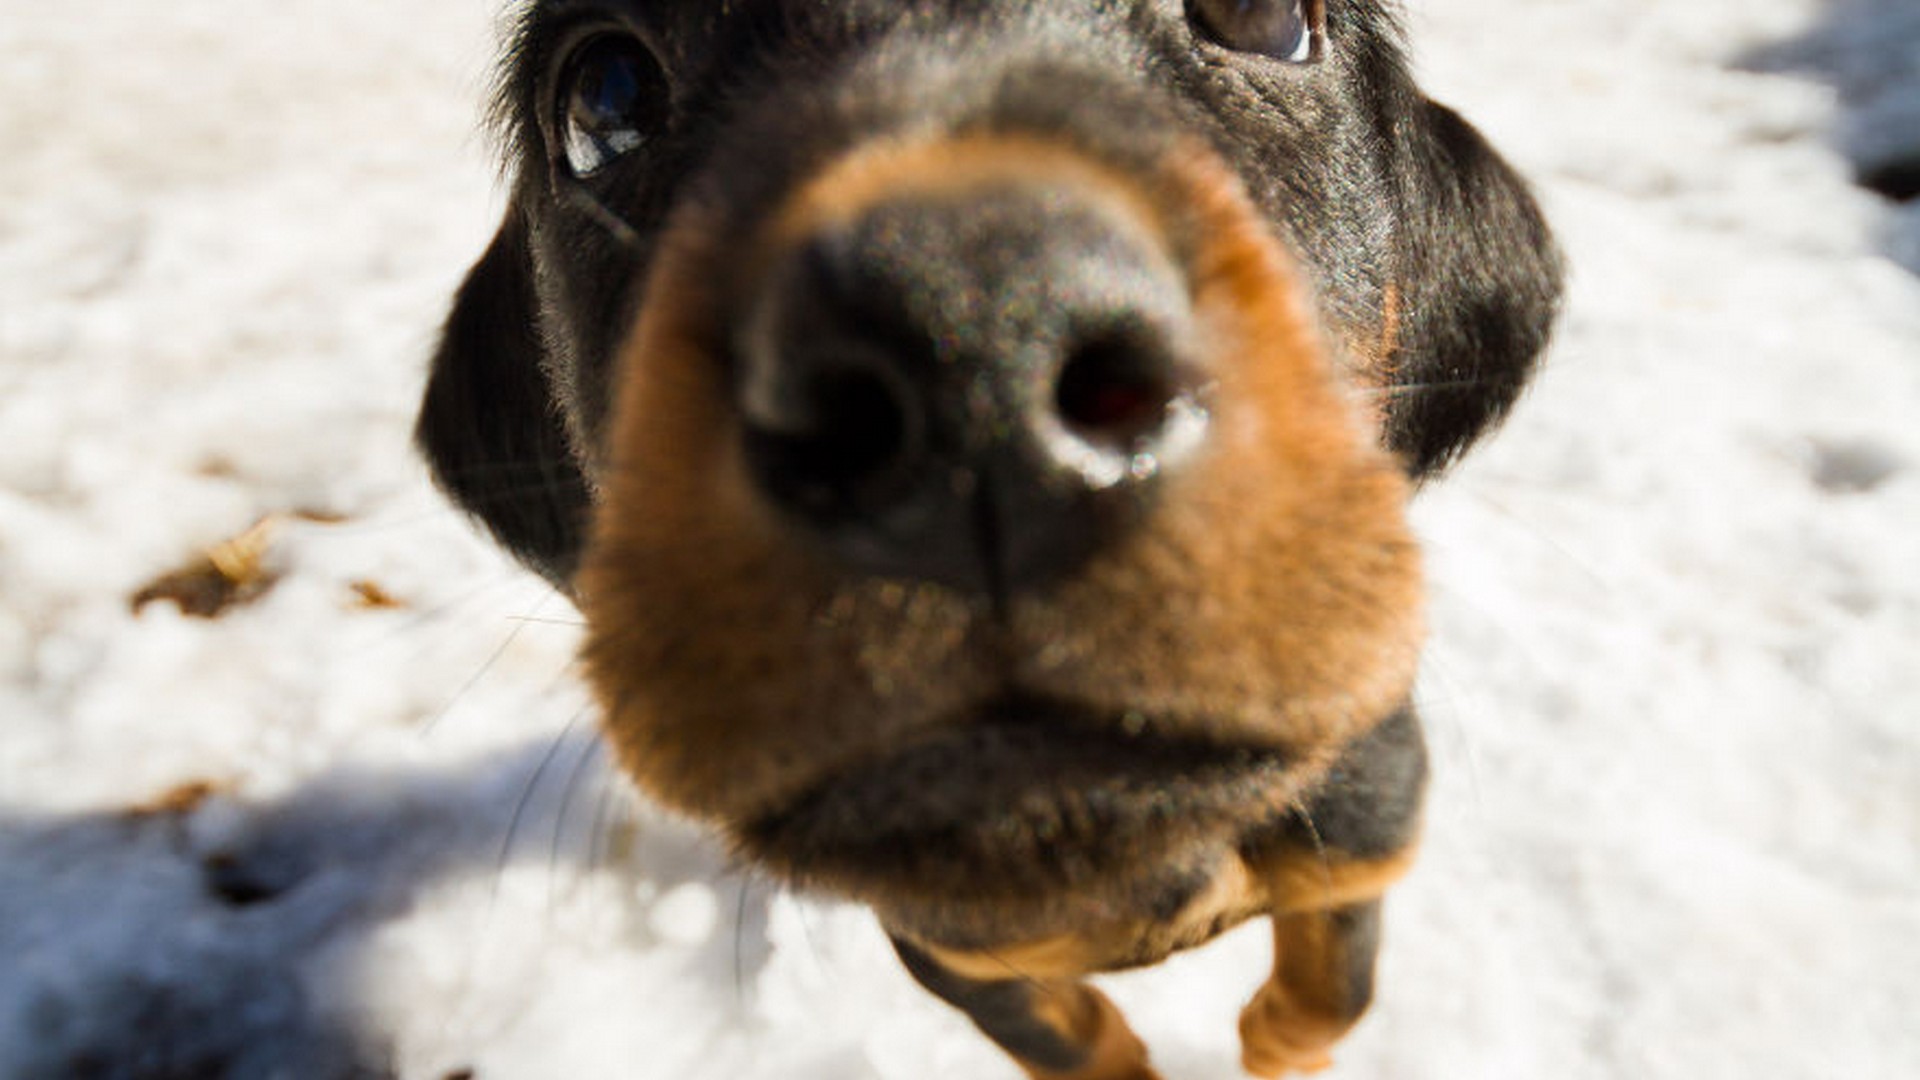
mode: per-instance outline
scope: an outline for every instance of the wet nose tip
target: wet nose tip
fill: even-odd
[[[1178,344],[1158,328],[1131,327],[1123,331],[1094,333],[1069,344],[1063,351],[1046,421],[1053,434],[1042,443],[1055,465],[1072,470],[1094,489],[1127,482],[1143,482],[1190,451],[1205,427],[1197,376],[1182,364]]]
[[[752,303],[736,346],[736,383],[750,478],[760,494],[842,562],[861,572],[928,579],[971,589],[1035,587],[1070,571],[1140,518],[1159,475],[1198,440],[1205,418],[1197,405],[1187,286],[1161,241],[1136,223],[1045,189],[947,203],[891,202],[810,235],[781,258]]]

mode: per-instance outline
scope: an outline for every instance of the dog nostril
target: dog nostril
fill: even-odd
[[[800,385],[774,403],[748,407],[746,441],[750,465],[768,493],[798,509],[817,514],[853,508],[863,490],[891,473],[906,455],[910,436],[907,413],[897,389],[880,373],[852,368],[811,373],[799,380]]]
[[[1085,440],[1121,450],[1155,433],[1165,422],[1169,408],[1178,393],[1170,373],[1171,366],[1158,350],[1121,337],[1104,337],[1081,343],[1066,356],[1055,389],[1055,410],[1071,431]]]

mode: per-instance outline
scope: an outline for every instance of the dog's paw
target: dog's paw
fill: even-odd
[[[1036,1080],[1161,1080],[1161,1076],[1149,1066],[1146,1046],[1134,1033],[1113,1003],[1098,991],[1087,988],[1082,1003],[1090,1014],[1078,1017],[1073,1025],[1087,1040],[1087,1061],[1078,1068],[1064,1072],[1030,1068],[1030,1075]]]
[[[1276,1080],[1285,1076],[1320,1072],[1332,1066],[1331,1048],[1347,1031],[1352,1021],[1318,1013],[1299,1004],[1277,985],[1266,984],[1241,1014],[1242,1067],[1250,1075],[1267,1080]]]

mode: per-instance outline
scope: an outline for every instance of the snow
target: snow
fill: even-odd
[[[500,210],[477,121],[496,15],[478,3],[13,3],[0,46],[0,767],[0,1076],[526,1077],[833,1080],[1016,1076],[964,1021],[913,988],[862,911],[791,895],[727,863],[703,836],[637,804],[610,773],[572,667],[576,615],[488,547],[429,488],[405,438],[437,320]],[[1576,267],[1570,306],[1551,364],[1506,430],[1417,508],[1431,550],[1435,634],[1422,694],[1439,770],[1421,868],[1392,898],[1379,1001],[1330,1076],[1463,1078],[1920,1077],[1920,380],[1920,203],[1900,209],[1853,185],[1854,169],[1920,150],[1920,22],[1910,1],[1422,0],[1410,19],[1428,88],[1466,110],[1536,181]],[[1108,981],[1171,1080],[1234,1078],[1233,1017],[1267,962],[1256,927],[1156,969]],[[265,598],[209,622],[126,602],[143,583],[264,517],[305,512],[275,526]],[[149,804],[192,782],[212,793],[171,811]],[[375,582],[404,607],[358,604],[358,582]]]

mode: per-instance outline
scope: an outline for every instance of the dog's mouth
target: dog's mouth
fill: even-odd
[[[1010,900],[1074,894],[1141,870],[1218,857],[1249,829],[1287,813],[1300,796],[1302,756],[1292,751],[1165,734],[1151,718],[1137,714],[1108,715],[1066,702],[1014,695],[997,698],[913,742],[839,771],[736,830],[736,839],[754,860],[797,882],[897,902],[906,897],[973,896],[992,892]]]

